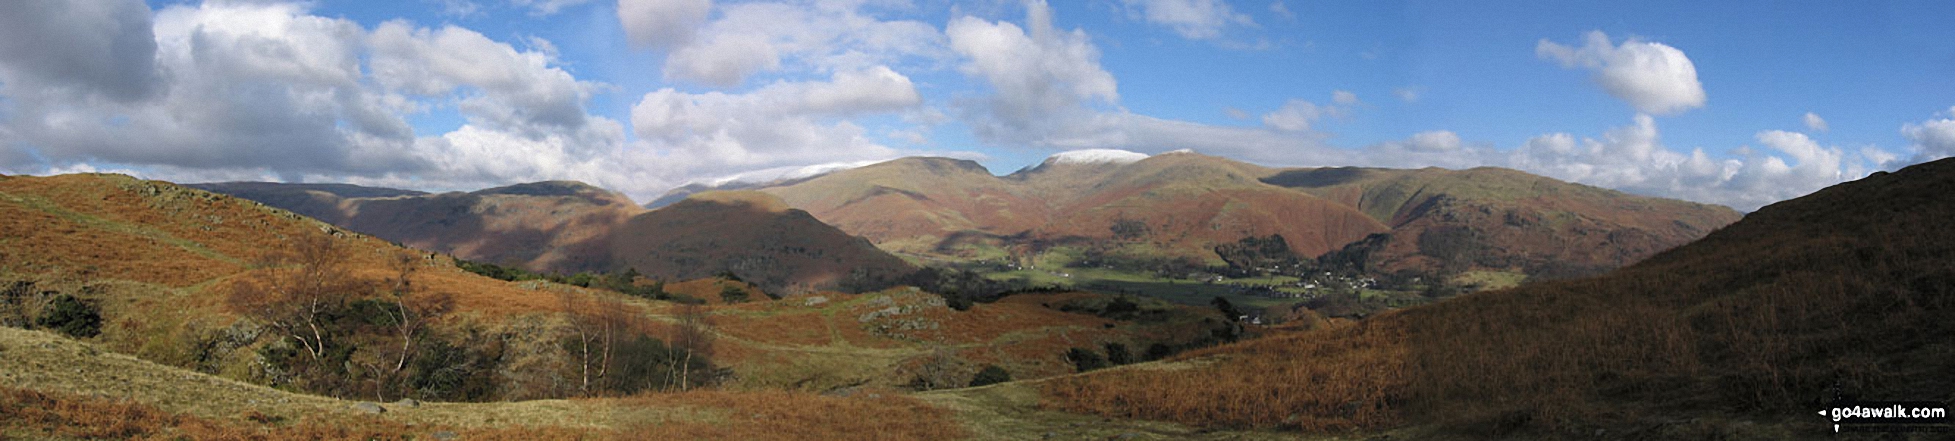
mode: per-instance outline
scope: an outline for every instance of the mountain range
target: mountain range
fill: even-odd
[[[677,204],[696,195],[732,189],[777,196],[789,213],[799,210],[845,234],[862,237],[882,250],[924,264],[988,261],[1040,262],[1044,256],[1087,254],[1111,261],[1179,261],[1195,267],[1225,264],[1216,248],[1248,239],[1280,236],[1290,255],[1306,259],[1334,253],[1363,270],[1375,273],[1493,271],[1552,276],[1590,274],[1621,266],[1694,239],[1740,218],[1740,213],[1724,207],[1626,194],[1498,168],[1467,169],[1272,168],[1183,151],[1150,156],[1122,151],[1084,151],[1055,155],[1038,165],[999,177],[974,161],[918,156],[778,182],[682,186],[641,209],[623,195],[571,181],[525,184],[466,193],[426,194],[412,191],[333,185],[246,183],[199,184],[203,188],[267,203],[383,238],[468,259],[554,272],[621,270],[649,263],[645,250],[667,246],[640,242],[679,238],[639,232],[621,239],[618,232],[650,212],[704,210],[711,204]],[[745,257],[665,256],[663,262],[719,262],[702,271],[742,273],[782,258],[777,247]],[[810,270],[810,275],[775,279],[774,288],[834,280],[830,270]],[[738,237],[738,229],[691,229],[690,237]],[[671,264],[636,269],[647,274],[679,276]],[[818,242],[846,244],[835,236]]]

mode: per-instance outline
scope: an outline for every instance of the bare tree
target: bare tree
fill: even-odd
[[[268,252],[257,264],[265,270],[262,277],[244,280],[234,286],[225,301],[231,308],[263,322],[274,331],[295,341],[315,362],[325,355],[333,337],[326,321],[329,313],[343,308],[350,297],[367,289],[365,284],[350,277],[346,252],[331,235],[317,234],[296,238],[290,244],[290,250]]]
[[[389,279],[390,291],[396,307],[388,312],[396,334],[401,340],[400,353],[392,370],[396,373],[404,369],[417,339],[423,334],[428,323],[452,310],[454,305],[453,298],[445,293],[430,293],[417,295],[413,277],[421,265],[421,258],[412,253],[401,252],[390,263],[391,268],[396,272],[396,276]]]
[[[644,325],[641,318],[631,312],[631,307],[622,301],[610,297],[566,290],[558,293],[568,320],[575,341],[580,377],[580,393],[587,395],[594,394],[593,385],[604,386],[611,376],[614,364],[614,355],[623,341],[641,332]]]
[[[668,381],[668,384],[678,384],[681,391],[689,390],[693,382],[691,368],[695,359],[706,360],[709,367],[713,351],[713,331],[708,309],[700,304],[687,303],[681,305],[678,317],[679,321],[671,340],[670,364],[679,368],[672,371],[679,377],[677,382]]]

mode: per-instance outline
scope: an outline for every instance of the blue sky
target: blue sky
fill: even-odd
[[[112,171],[183,182],[222,180],[331,181],[435,190],[468,189],[547,179],[584,180],[646,200],[685,182],[764,179],[913,155],[970,157],[1003,174],[1069,149],[1119,149],[1151,154],[1181,148],[1275,166],[1506,167],[1599,186],[1751,209],[1869,173],[1955,154],[1955,31],[1948,2],[1374,2],[1167,0],[1014,1],[844,0],[766,1],[676,0],[123,1],[0,4],[0,167],[9,174]]]

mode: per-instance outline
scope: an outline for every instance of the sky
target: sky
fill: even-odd
[[[474,189],[545,180],[578,180],[623,192],[641,203],[681,185],[797,176],[918,154],[973,159],[1002,175],[1068,150],[1113,149],[1149,154],[1183,149],[1271,166],[1506,167],[1594,186],[1750,209],[1873,173],[1955,154],[1955,2],[1711,2],[1167,0],[978,1],[886,0],[445,0],[317,1],[243,0],[0,1],[0,173],[114,172],[178,182],[232,181],[335,182],[437,191]]]

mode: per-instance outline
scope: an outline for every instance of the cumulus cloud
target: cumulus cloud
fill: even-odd
[[[943,34],[929,24],[907,20],[881,20],[864,11],[859,4],[825,4],[814,7],[783,3],[742,3],[723,6],[717,19],[698,27],[697,35],[681,44],[669,43],[672,48],[663,71],[665,78],[721,87],[738,86],[757,73],[784,71],[821,74],[880,66],[893,66],[911,59],[931,60],[944,56]]]
[[[349,20],[312,15],[303,5],[273,2],[212,2],[194,6],[171,6],[154,14],[151,59],[160,79],[126,75],[117,81],[149,82],[154,91],[121,99],[90,99],[91,94],[112,94],[119,83],[73,88],[74,80],[9,75],[0,95],[14,107],[0,122],[0,146],[7,170],[33,172],[93,169],[136,171],[146,177],[190,182],[239,179],[301,181],[323,180],[421,188],[476,188],[527,180],[577,179],[628,190],[654,182],[640,167],[620,165],[623,125],[585,112],[584,103],[600,85],[578,80],[557,66],[546,44],[532,44],[545,50],[522,51],[462,27],[424,28],[393,21],[369,30]],[[435,106],[456,108],[467,122],[449,133],[419,135],[406,119]],[[13,52],[0,55],[0,70],[12,74],[45,59]],[[75,52],[72,56],[118,58],[132,54]],[[127,61],[90,60],[77,65],[114,66]],[[121,17],[115,11],[95,11],[105,17]],[[58,16],[65,11],[34,11]]]
[[[1632,125],[1612,129],[1595,138],[1581,138],[1565,133],[1541,134],[1509,153],[1505,163],[1513,168],[1575,182],[1639,193],[1726,205],[1749,212],[1769,203],[1803,195],[1833,184],[1859,178],[1879,168],[1891,155],[1873,147],[1854,152],[1822,145],[1804,134],[1777,130],[1758,131],[1754,140],[1766,149],[1738,148],[1739,157],[1717,159],[1700,148],[1684,152],[1663,145],[1655,120],[1647,115],[1637,115]]]
[[[659,48],[670,48],[690,41],[701,25],[705,22],[713,4],[711,0],[619,0],[616,11],[621,24],[630,42],[644,47]]]
[[[1901,129],[1901,134],[1912,143],[1911,148],[1917,153],[1911,162],[1922,162],[1955,156],[1955,107],[1951,107],[1947,112],[1947,118],[1933,119],[1918,123],[1907,123]]]
[[[8,94],[26,92],[24,85],[65,89],[78,97],[98,97],[125,102],[147,98],[161,88],[162,79],[156,64],[156,45],[149,9],[139,0],[67,2],[16,1],[0,2],[0,67],[0,86],[12,90],[0,90]]]
[[[1330,106],[1320,106],[1306,100],[1298,99],[1291,99],[1278,109],[1264,115],[1261,120],[1267,126],[1273,129],[1285,131],[1298,132],[1310,130],[1313,122],[1319,118],[1337,113],[1337,109]]]
[[[1616,46],[1604,32],[1592,31],[1585,35],[1583,45],[1578,48],[1543,39],[1537,43],[1536,52],[1539,57],[1555,61],[1565,68],[1583,68],[1592,71],[1594,81],[1610,94],[1627,102],[1640,112],[1657,115],[1673,114],[1703,106],[1707,98],[1691,60],[1680,50],[1662,43],[1648,42],[1632,37]]]
[[[730,174],[738,171],[840,161],[853,161],[893,158],[901,151],[874,142],[862,127],[850,121],[847,117],[901,112],[922,103],[911,79],[884,66],[861,71],[836,73],[827,81],[781,81],[743,94],[681,92],[668,87],[645,95],[632,109],[632,125],[644,148],[665,162],[685,166],[707,174]]]
[[[1235,12],[1224,0],[1123,0],[1129,15],[1147,22],[1168,27],[1184,38],[1195,40],[1207,40],[1219,38],[1229,26],[1253,26],[1254,22],[1249,16]],[[1287,8],[1279,2],[1271,6],[1271,10],[1287,12]]]
[[[1024,28],[1007,21],[991,21],[967,16],[953,19],[946,29],[952,49],[964,59],[959,71],[989,87],[989,95],[964,98],[954,105],[961,119],[981,141],[998,145],[1066,150],[1089,149],[1122,149],[1143,152],[1158,152],[1189,148],[1244,160],[1284,164],[1351,161],[1351,151],[1325,146],[1322,135],[1307,129],[1319,117],[1341,115],[1342,108],[1297,99],[1263,117],[1264,127],[1218,126],[1135,114],[1120,107],[1116,79],[1099,65],[1099,51],[1084,31],[1054,29],[1051,9],[1042,1],[1028,2]]]
[[[1811,112],[1807,112],[1803,117],[1803,123],[1809,130],[1817,132],[1824,132],[1829,130],[1829,126],[1826,120],[1825,120],[1815,113]]]
[[[1007,22],[992,22],[969,16],[953,19],[946,28],[950,46],[968,61],[960,69],[969,76],[983,80],[992,90],[991,96],[979,103],[967,106],[967,122],[981,138],[1014,143],[1036,143],[1040,140],[1061,136],[1095,114],[1088,104],[1114,105],[1119,100],[1115,78],[1100,66],[1098,50],[1082,30],[1062,31],[1053,28],[1051,9],[1042,0],[1029,2],[1026,28]]]
[[[1353,165],[1405,168],[1410,167],[1441,167],[1459,169],[1498,164],[1500,159],[1497,153],[1491,147],[1470,144],[1454,132],[1446,130],[1433,130],[1416,133],[1402,140],[1384,142],[1365,147]]]

